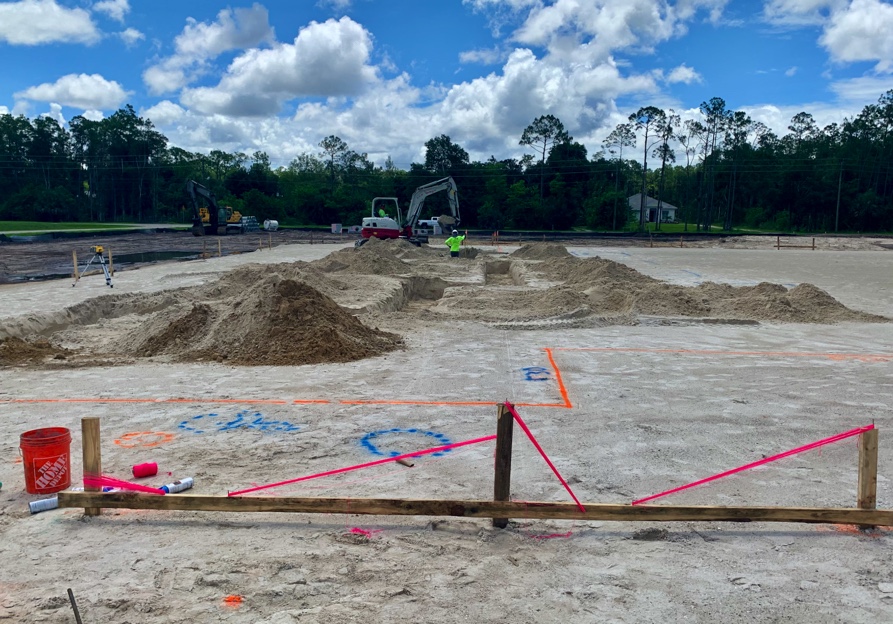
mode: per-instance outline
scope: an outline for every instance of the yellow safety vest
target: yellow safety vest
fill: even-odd
[[[461,244],[465,237],[466,236],[456,236],[448,238],[444,243],[450,247],[450,251],[455,252],[460,251]]]

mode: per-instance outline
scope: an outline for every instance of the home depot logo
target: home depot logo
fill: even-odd
[[[50,488],[54,487],[64,479],[68,470],[68,454],[66,453],[56,457],[44,460],[44,458],[35,458],[33,465],[36,467],[39,462],[45,461],[39,469],[35,469],[35,486],[40,489]]]

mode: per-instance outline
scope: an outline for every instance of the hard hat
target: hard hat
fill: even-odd
[[[452,229],[452,234],[454,235],[458,235],[459,232],[458,231],[454,229],[453,231]]]

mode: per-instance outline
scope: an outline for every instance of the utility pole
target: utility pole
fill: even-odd
[[[842,182],[842,175],[843,165],[842,160],[840,164],[838,187],[837,199],[835,219],[835,233],[838,233],[840,203]]]

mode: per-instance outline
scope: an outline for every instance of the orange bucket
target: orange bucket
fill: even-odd
[[[28,431],[20,435],[20,447],[24,466],[26,490],[29,494],[51,494],[67,489],[71,484],[70,453],[71,434],[67,428],[53,427]]]

